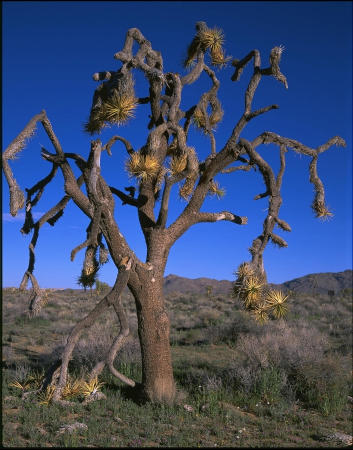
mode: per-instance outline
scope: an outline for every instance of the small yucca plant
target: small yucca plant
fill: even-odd
[[[289,296],[285,296],[282,292],[282,291],[271,290],[267,293],[266,300],[266,307],[267,309],[271,309],[271,311],[275,318],[280,318],[285,316],[288,311],[287,305],[285,303]]]
[[[50,385],[46,388],[45,392],[42,392],[39,397],[39,404],[43,405],[47,405],[52,401],[54,394],[55,390],[55,386],[51,385]]]
[[[27,379],[28,380],[24,380],[26,381],[21,382],[18,380],[14,380],[10,383],[9,384],[10,387],[14,387],[15,388],[20,389],[23,391],[25,391],[31,387],[31,381]]]
[[[95,394],[105,383],[103,382],[98,382],[98,377],[96,377],[91,380],[87,382],[82,381],[81,388],[81,393],[86,397],[88,397]]]
[[[211,196],[217,196],[218,200],[219,199],[225,195],[225,189],[220,187],[218,182],[214,181],[212,181],[208,192]]]
[[[31,375],[28,378],[28,380],[33,387],[38,388],[39,388],[42,383],[44,379],[44,374],[45,373],[36,371]]]
[[[143,181],[155,178],[158,174],[160,170],[160,165],[158,161],[154,156],[150,155],[142,155],[138,152],[135,152],[126,163],[126,168],[130,175],[139,178]]]
[[[81,379],[72,380],[69,378],[67,382],[62,391],[62,394],[63,398],[71,398],[79,396],[82,392],[83,387],[82,385],[83,383]]]
[[[172,174],[173,175],[177,175],[181,173],[186,169],[187,165],[187,155],[183,155],[179,157],[173,156],[170,163],[170,170]]]
[[[134,117],[134,112],[136,108],[137,104],[137,99],[133,95],[125,94],[120,94],[114,93],[112,97],[105,102],[103,106],[101,118],[105,121],[119,125],[127,122],[130,118]]]

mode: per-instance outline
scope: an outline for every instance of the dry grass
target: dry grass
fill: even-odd
[[[31,320],[17,315],[26,303],[26,293],[8,290],[4,292],[3,310],[5,319],[3,327],[3,342],[6,355],[3,386],[4,398],[4,443],[9,446],[45,447],[47,443],[60,447],[153,445],[158,446],[234,446],[235,438],[237,445],[246,447],[273,446],[327,446],[332,444],[318,439],[326,433],[336,431],[350,434],[351,413],[345,401],[347,393],[347,376],[351,371],[350,351],[346,344],[351,338],[351,299],[348,294],[336,295],[334,305],[328,296],[299,296],[293,301],[286,320],[272,321],[259,326],[247,311],[240,310],[242,304],[224,295],[217,295],[215,287],[211,297],[206,292],[187,295],[175,293],[166,300],[172,326],[171,334],[174,371],[177,382],[185,397],[181,405],[160,408],[155,405],[138,405],[125,395],[120,383],[104,371],[96,383],[106,383],[100,387],[107,399],[81,406],[82,393],[78,396],[78,383],[85,379],[91,366],[88,361],[98,360],[117,333],[118,327],[114,314],[107,312],[95,326],[82,336],[69,367],[71,376],[68,380],[66,396],[78,404],[69,411],[50,402],[50,391],[34,401],[23,403],[20,399],[23,389],[8,385],[16,380],[23,386],[34,374],[34,367],[45,366],[59,355],[67,335],[74,324],[73,317],[83,318],[98,300],[97,296],[77,290],[51,291],[48,303],[37,318]],[[123,298],[134,338],[117,357],[115,365],[125,374],[139,380],[140,351],[137,339],[135,309],[130,296],[124,291]],[[64,435],[55,434],[62,426],[76,421],[87,423],[88,431]],[[248,273],[246,265],[239,268]],[[192,406],[187,411],[183,405]],[[60,314],[61,322],[56,320]]]

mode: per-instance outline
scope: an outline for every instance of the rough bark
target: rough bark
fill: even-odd
[[[172,403],[175,397],[176,390],[173,375],[171,352],[169,339],[170,331],[170,323],[167,312],[165,308],[164,298],[162,290],[163,284],[161,279],[151,278],[142,286],[138,293],[134,291],[134,295],[137,309],[138,327],[138,331],[141,348],[142,365],[143,369],[142,387],[145,398],[153,402],[161,402]],[[148,303],[143,300],[147,298],[149,299]]]

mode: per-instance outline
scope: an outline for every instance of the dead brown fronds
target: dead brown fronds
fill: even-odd
[[[219,104],[217,108],[213,108],[211,113],[209,117],[208,118],[209,124],[212,130],[215,130],[216,125],[222,120],[224,113],[221,107],[220,108]],[[206,119],[205,114],[200,108],[196,108],[193,114],[193,124],[198,128],[204,130],[206,126]]]
[[[326,220],[333,216],[333,214],[328,208],[325,204],[326,203],[314,201],[312,205],[312,208],[315,213],[316,218],[319,218],[323,220]]]
[[[91,247],[87,247],[85,254],[84,264],[83,269],[84,275],[88,277],[92,274],[97,271],[98,265],[95,255],[96,248]]]
[[[176,137],[175,137],[169,146],[168,145],[167,152],[167,156],[173,155],[173,153],[177,150],[178,146],[178,141]]]
[[[209,192],[208,190],[209,195],[213,196],[217,196],[218,200],[219,199],[225,195],[225,189],[220,187],[218,182],[214,181],[212,181],[210,185]]]
[[[280,247],[288,247],[288,245],[286,241],[279,236],[274,233],[271,233],[270,238],[273,244],[274,244]]]
[[[99,249],[99,264],[103,265],[104,264],[108,262],[109,252],[104,246],[100,246]]]
[[[193,122],[196,127],[200,128],[204,128],[206,125],[206,121],[204,113],[201,109],[197,108],[196,108],[193,114]]]
[[[283,220],[277,218],[276,221],[277,225],[283,230],[289,232],[291,231],[291,228],[289,224]]]
[[[173,156],[170,163],[170,170],[173,176],[180,174],[186,169],[187,165],[187,155],[183,154],[185,155],[179,156],[181,157]]]
[[[189,196],[192,194],[194,186],[194,179],[189,177],[187,177],[183,186],[179,189],[179,193],[180,197],[186,200],[188,200]]]
[[[220,105],[216,108],[214,108],[210,116],[210,124],[213,128],[222,120],[224,113]]]
[[[259,307],[255,307],[255,308],[252,313],[255,319],[258,323],[262,324],[266,323],[269,319],[269,317],[267,311],[263,308]]]
[[[100,133],[102,129],[106,126],[100,115],[96,116],[94,116],[89,119],[84,125],[84,131],[91,134],[91,135]]]

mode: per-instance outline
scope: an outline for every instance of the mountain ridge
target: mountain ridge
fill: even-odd
[[[299,277],[293,279],[279,284],[269,283],[272,287],[286,291],[292,291],[300,293],[327,293],[332,290],[335,293],[347,288],[352,288],[352,277],[353,271],[348,269],[340,272],[326,272],[314,273]],[[193,294],[205,292],[211,288],[213,295],[228,294],[232,287],[233,282],[229,280],[219,280],[203,277],[193,279],[179,276],[174,274],[169,274],[164,279],[164,292],[166,295],[172,292],[186,294]]]

